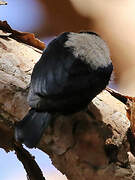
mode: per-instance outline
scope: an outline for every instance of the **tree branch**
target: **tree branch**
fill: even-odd
[[[28,151],[21,146],[15,145],[14,144],[14,149],[16,153],[17,157],[22,163],[27,173],[28,179],[31,180],[45,180],[45,178],[43,176],[42,172],[39,167],[34,158]]]

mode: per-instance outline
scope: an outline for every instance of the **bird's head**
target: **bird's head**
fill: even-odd
[[[66,40],[64,44],[64,46],[69,48],[72,49],[72,52],[75,57],[80,59],[85,62],[91,66],[91,68],[95,70],[99,68],[99,67],[102,68],[106,67],[112,63],[110,56],[109,50],[104,40],[94,32],[83,32],[77,33],[71,32],[67,34],[66,35]]]

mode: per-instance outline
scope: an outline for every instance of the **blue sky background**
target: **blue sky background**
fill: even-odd
[[[26,173],[21,162],[18,161],[14,152],[12,152],[6,153],[4,150],[0,149],[0,180],[26,180]],[[55,177],[55,180],[66,180],[66,178],[57,170],[56,169],[51,163],[51,161],[47,155],[41,151],[37,149],[29,150],[30,153],[35,156],[35,158],[43,172],[43,173],[47,180],[54,180]]]
[[[18,30],[26,31],[30,31],[41,23],[42,23],[42,10],[36,0],[7,0],[8,4],[7,6],[0,6],[0,20],[7,20],[10,25],[14,28]]]
[[[7,0],[8,4],[7,6],[0,6],[0,20],[6,20],[12,28],[22,31],[26,31],[30,32],[42,23],[43,19],[42,18],[42,10],[39,6],[36,0]],[[12,152],[7,153],[2,149],[0,149],[0,180],[26,180],[26,174],[24,169],[21,163],[17,160],[16,155]],[[33,149],[35,150],[29,150],[35,157],[45,176],[47,180],[58,180],[65,180],[66,178],[58,171],[57,171],[51,163],[51,161],[47,155],[41,151],[37,149]],[[50,38],[48,39],[44,39],[44,40],[47,44],[50,39]]]

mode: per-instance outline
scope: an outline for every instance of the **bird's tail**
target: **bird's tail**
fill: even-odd
[[[17,123],[15,129],[15,137],[16,141],[18,141],[25,144],[27,147],[32,148],[36,146],[40,140],[41,137],[45,129],[46,128],[47,128],[51,120],[52,115],[50,113],[44,112],[38,112],[34,109],[31,109],[28,113],[24,118],[24,119]]]

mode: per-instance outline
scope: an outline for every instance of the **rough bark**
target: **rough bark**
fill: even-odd
[[[111,180],[127,180],[135,179],[134,171],[135,167],[135,159],[130,150],[130,145],[131,143],[127,137],[127,132],[130,125],[126,115],[126,106],[122,103],[110,95],[107,91],[104,91],[96,97],[89,105],[85,111],[80,112],[66,116],[58,114],[54,116],[52,123],[45,132],[40,142],[37,147],[49,155],[55,167],[67,176],[68,180],[104,180],[108,179]],[[14,149],[14,143],[16,143],[14,139],[14,124],[22,119],[28,111],[28,107],[26,99],[27,95],[27,87],[29,83],[32,69],[35,63],[41,55],[41,51],[37,50],[37,49],[19,42],[13,39],[1,35],[0,40],[0,147],[4,149],[7,152]],[[132,143],[134,145],[133,140]]]

